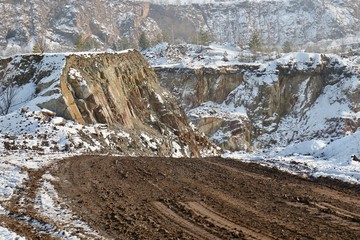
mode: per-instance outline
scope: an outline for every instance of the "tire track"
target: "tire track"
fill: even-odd
[[[359,222],[360,224],[360,214],[353,213],[341,208],[336,207],[328,203],[323,202],[321,203],[314,203],[315,206],[321,209],[329,209],[335,213],[337,215],[344,218],[351,220],[355,222]]]
[[[321,202],[323,203],[312,203],[313,205],[322,211],[328,211],[334,214],[335,215],[340,217],[351,221],[360,223],[360,215],[355,213],[352,213],[344,209],[340,208],[334,206],[329,203]],[[359,227],[360,229],[360,224]]]
[[[245,234],[245,236],[249,238],[247,239],[260,240],[269,240],[273,239],[271,238],[244,226],[241,226],[233,222],[228,220],[212,209],[204,204],[202,204],[195,202],[190,202],[186,203],[182,203],[188,208],[196,213],[200,216],[205,217],[209,222],[213,223],[213,224],[226,229],[229,231],[235,231],[233,230],[239,231]]]
[[[60,179],[56,186],[59,193],[67,197],[74,212],[106,238],[141,239],[297,239],[301,240],[316,239],[340,240],[347,239],[360,239],[359,224],[356,220],[360,214],[357,189],[332,181],[327,181],[325,185],[252,164],[246,164],[218,158],[204,159],[138,158],[100,156],[98,157],[80,156],[63,162],[52,175]],[[324,188],[326,194],[315,192]],[[312,203],[320,206],[306,206]],[[331,213],[336,211],[337,215]]]
[[[255,173],[250,172],[246,172],[236,168],[222,164],[223,163],[218,163],[207,161],[206,163],[219,167],[220,167],[227,170],[231,172],[239,173],[245,176],[253,178],[259,180],[268,180],[272,178],[268,177]]]
[[[326,188],[322,188],[316,187],[311,190],[319,194],[324,195],[329,198],[333,199],[350,204],[351,205],[359,206],[360,198],[359,196],[358,199],[354,199],[349,197],[342,193],[338,192],[334,190],[330,190]]]
[[[293,207],[306,209],[310,214],[318,216],[322,218],[330,219],[335,222],[337,226],[342,226],[344,227],[360,233],[360,223],[359,219],[355,217],[350,213],[350,214],[345,210],[338,208],[332,208],[332,204],[309,202],[311,203],[307,204],[300,202],[286,202],[289,206],[293,206]],[[323,223],[328,225],[328,221],[324,221]],[[321,214],[318,213],[323,213]]]
[[[205,190],[211,195],[211,197],[227,204],[232,207],[236,208],[239,212],[247,212],[254,216],[255,216],[262,220],[268,224],[276,224],[277,226],[287,230],[295,234],[300,235],[306,238],[310,237],[305,233],[302,232],[298,227],[298,226],[290,222],[287,222],[280,219],[276,216],[271,216],[273,217],[269,218],[269,215],[258,210],[254,208],[250,205],[243,201],[238,198],[235,198],[223,192],[213,189],[209,189],[209,188]]]
[[[199,239],[220,240],[221,239],[203,229],[186,220],[164,205],[163,203],[159,202],[153,202],[153,207],[154,205],[155,209],[159,211],[161,215],[167,219],[171,220],[171,221],[179,226],[186,232],[192,236],[197,239]]]
[[[27,171],[29,178],[22,184],[27,187],[22,188],[18,188],[11,199],[3,204],[8,213],[2,218],[5,223],[12,227],[8,228],[15,232],[19,232],[19,229],[23,229],[29,239],[58,239],[58,236],[66,236],[68,230],[70,229],[74,232],[69,233],[70,235],[76,232],[81,237],[96,239],[100,239],[95,234],[85,231],[83,227],[76,226],[69,222],[68,223],[56,220],[42,213],[39,207],[39,193],[40,190],[44,181],[43,175],[48,171],[48,166],[37,170],[29,169],[23,169]]]

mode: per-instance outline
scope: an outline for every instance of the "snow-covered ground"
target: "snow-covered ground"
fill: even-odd
[[[353,161],[351,157],[353,155],[360,156],[360,130],[355,133],[331,142],[327,142],[320,140],[313,140],[292,144],[285,148],[280,148],[253,153],[237,152],[226,152],[222,157],[236,159],[242,161],[259,163],[263,165],[273,167],[298,175],[306,177],[328,177],[337,179],[355,184],[360,184],[360,162]]]
[[[8,240],[25,240],[25,238],[23,237],[18,236],[17,234],[12,232],[8,229],[3,227],[0,227],[0,235],[1,239]]]
[[[243,50],[232,44],[223,44],[223,45],[212,43],[208,46],[196,45],[192,44],[172,45],[166,43],[162,43],[144,51],[143,54],[151,65],[154,67],[170,67],[179,68],[183,67],[198,68],[204,67],[215,68],[221,66],[226,66],[231,67],[232,65],[241,64],[257,65],[261,62],[267,59],[276,59],[276,53],[270,53],[265,56],[256,56],[248,50]],[[251,62],[254,60],[259,60],[255,62]]]
[[[54,116],[48,116],[54,114],[46,110],[23,112],[17,110],[9,114],[0,117],[0,166],[1,171],[0,176],[0,214],[7,216],[12,215],[2,206],[10,201],[16,190],[27,187],[26,182],[29,178],[29,171],[34,170],[38,170],[44,167],[49,166],[58,160],[78,154],[82,154],[88,152],[100,151],[107,143],[111,145],[111,141],[107,141],[111,136],[118,135],[126,139],[131,137],[124,132],[115,132],[100,124],[86,126]],[[68,208],[61,204],[63,201],[57,194],[51,181],[57,181],[52,176],[46,173],[41,180],[42,184],[36,191],[35,208],[45,219],[51,219],[50,222],[44,223],[29,216],[23,216],[23,221],[31,224],[33,228],[57,238],[70,239],[98,238],[98,234],[88,226]],[[0,224],[0,239],[17,239],[18,236]],[[88,136],[88,141],[84,141],[80,134],[84,134]]]
[[[26,215],[21,216],[18,220],[22,221],[26,224],[31,224],[33,228],[40,232],[49,234],[53,237],[64,239],[81,239],[90,237],[95,238],[100,238],[99,235],[70,210],[68,206],[62,204],[63,200],[58,195],[50,181],[58,181],[48,173],[42,176],[41,185],[37,190],[34,207],[43,217],[51,220],[46,223]],[[11,216],[14,214],[6,210],[3,206],[14,196],[15,190],[29,187],[23,184],[29,179],[28,170],[37,170],[43,167],[49,166],[57,160],[74,155],[67,153],[57,153],[47,154],[25,151],[18,151],[14,152],[2,152],[0,156],[0,167],[1,171],[0,180],[0,215]],[[0,239],[25,239],[12,232],[4,226],[0,226]],[[28,200],[23,198],[23,204],[29,204]]]

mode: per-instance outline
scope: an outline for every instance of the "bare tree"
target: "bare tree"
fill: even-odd
[[[12,85],[12,84],[8,86],[2,89],[2,90],[0,93],[0,115],[5,115],[9,113],[10,108],[14,105],[14,101],[17,93],[17,90],[14,85]]]

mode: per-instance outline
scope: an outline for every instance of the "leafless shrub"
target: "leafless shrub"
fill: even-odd
[[[17,90],[15,86],[11,84],[9,86],[2,88],[1,92],[0,93],[0,115],[5,115],[9,113],[10,108],[14,105],[14,101],[17,94]]]

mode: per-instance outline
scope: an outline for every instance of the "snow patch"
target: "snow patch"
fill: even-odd
[[[1,239],[8,240],[24,240],[27,238],[21,237],[15,233],[12,232],[6,228],[0,226],[0,233]]]
[[[172,156],[170,157],[179,158],[183,157],[183,155],[181,151],[181,147],[178,143],[173,141],[172,144]]]
[[[328,177],[355,184],[360,184],[360,162],[350,160],[352,155],[360,156],[360,131],[358,131],[353,134],[333,141],[328,143],[320,140],[313,140],[290,145],[284,149],[274,149],[262,152],[253,153],[237,152],[228,152],[222,155],[227,158],[237,159],[241,161],[252,162],[256,162],[266,166],[274,167],[291,173],[306,177],[310,176],[315,177]]]
[[[60,203],[65,202],[61,199],[60,199],[54,187],[49,181],[45,180],[40,187],[37,194],[35,205],[36,210],[56,224],[56,228],[52,229],[53,233],[51,234],[53,237],[64,238],[68,239],[71,238],[75,239],[88,238],[91,236],[91,238],[100,238],[97,232],[92,229],[71,211],[68,207]],[[79,229],[81,229],[82,234],[79,234]],[[61,230],[57,228],[61,225]],[[49,175],[47,178],[51,178]]]
[[[320,150],[326,147],[327,143],[325,141],[321,140],[309,140],[311,141],[307,141],[298,143],[291,144],[284,149],[279,155],[287,156],[290,155],[312,155],[319,151]]]

